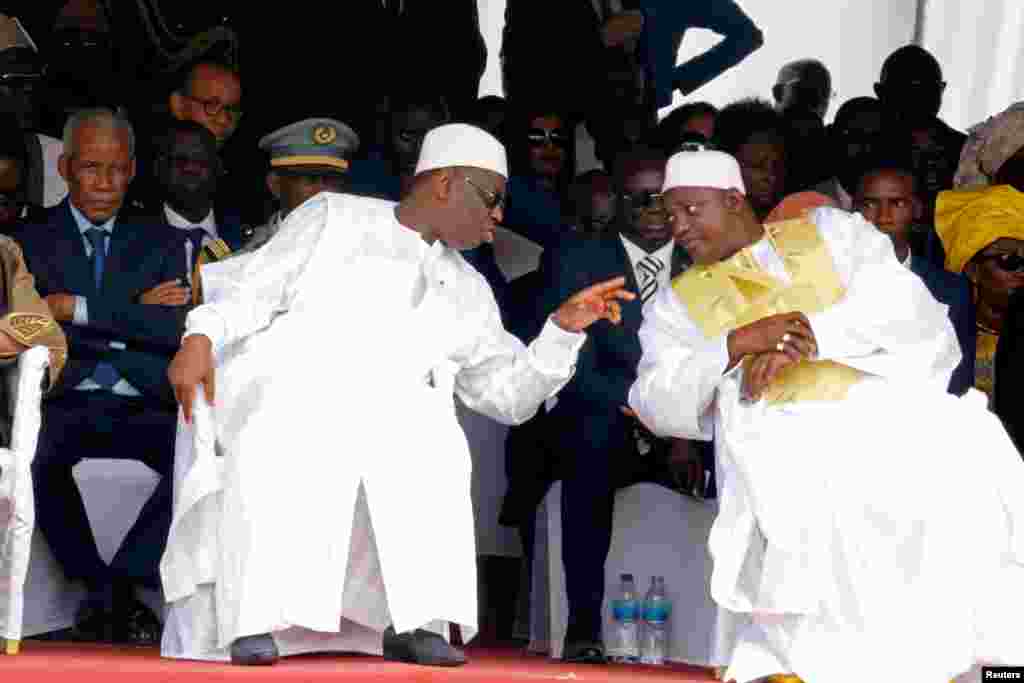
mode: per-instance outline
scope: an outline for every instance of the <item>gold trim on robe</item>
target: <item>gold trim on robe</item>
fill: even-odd
[[[230,247],[221,239],[217,239],[207,242],[201,249],[197,259],[192,275],[192,303],[197,306],[203,304],[201,275],[200,270],[203,265],[223,260],[232,255]]]
[[[7,297],[6,306],[8,313],[0,318],[0,332],[5,333],[21,345],[28,347],[39,345],[47,346],[51,354],[48,375],[48,388],[55,385],[67,360],[68,354],[66,338],[59,324],[55,321],[47,304],[35,288],[34,278],[28,270],[20,247],[14,240],[0,235],[0,258],[4,280],[3,285]],[[12,359],[16,354],[7,356]]]
[[[784,264],[792,282],[786,283],[766,272],[755,259],[748,247],[725,260],[709,266],[694,266],[673,280],[673,290],[687,308],[690,316],[708,339],[716,338],[732,330],[773,315],[798,311],[808,315],[825,310],[842,298],[845,292],[829,251],[815,224],[806,217],[765,225],[767,237]],[[832,361],[803,360],[782,370],[765,392],[764,398],[770,405],[808,400],[833,401],[845,399],[850,387],[864,376],[863,372]]]

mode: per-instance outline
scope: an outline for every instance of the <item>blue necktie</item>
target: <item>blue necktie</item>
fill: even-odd
[[[92,247],[92,255],[93,275],[97,293],[101,290],[104,271],[106,252],[106,240],[108,233],[97,228],[91,228],[84,232]],[[120,377],[116,369],[107,362],[98,362],[91,379],[105,389],[110,389],[118,383]]]

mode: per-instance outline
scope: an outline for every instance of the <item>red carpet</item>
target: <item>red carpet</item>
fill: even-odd
[[[338,681],[348,683],[403,681],[468,683],[539,683],[543,681],[574,681],[593,683],[612,681],[695,683],[715,680],[708,671],[678,665],[655,667],[610,665],[601,667],[568,665],[506,649],[469,649],[470,663],[457,669],[442,669],[386,663],[377,658],[358,656],[307,656],[285,659],[273,667],[244,668],[227,665],[164,660],[158,657],[156,650],[107,646],[29,641],[22,644],[21,655],[0,657],[0,679],[5,683],[83,683],[144,682],[193,683],[230,679],[252,682]]]

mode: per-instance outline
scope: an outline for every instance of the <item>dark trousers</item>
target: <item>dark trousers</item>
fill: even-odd
[[[570,641],[600,641],[605,580],[605,563],[611,544],[615,491],[636,482],[638,475],[633,466],[637,459],[631,448],[626,425],[620,420],[582,420],[572,432],[576,438],[574,445],[566,444],[562,451],[565,466],[562,473],[561,513],[562,533],[562,554],[569,614],[566,639]]]
[[[122,397],[105,391],[70,391],[43,404],[41,430],[36,457],[32,465],[37,524],[68,578],[84,580],[92,591],[127,583],[159,587],[159,564],[166,542],[172,514],[172,472],[177,417],[172,409],[147,398]],[[81,494],[72,475],[72,467],[87,458],[131,459],[141,461],[162,476],[160,482],[140,513],[109,566],[100,557]]]

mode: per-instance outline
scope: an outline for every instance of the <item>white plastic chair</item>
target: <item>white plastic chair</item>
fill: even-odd
[[[43,381],[49,364],[49,351],[46,347],[36,346],[22,353],[16,363],[0,370],[7,384],[12,420],[11,441],[9,448],[0,449],[0,560],[0,640],[4,641],[6,654],[17,654],[23,634],[24,591],[35,521],[31,465],[35,456],[41,421],[41,402]]]
[[[612,540],[605,568],[604,640],[610,645],[611,623],[608,602],[618,590],[620,573],[633,573],[640,594],[647,592],[651,575],[665,576],[667,593],[673,604],[667,660],[715,669],[726,664],[731,653],[736,625],[735,616],[719,608],[711,598],[709,588],[712,562],[707,549],[707,538],[717,511],[714,501],[697,501],[655,484],[640,483],[619,491],[616,496]],[[555,482],[538,509],[531,595],[531,651],[561,658],[568,614],[562,554],[561,505],[561,482]]]

